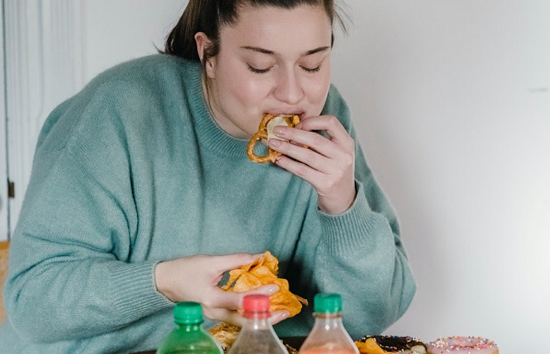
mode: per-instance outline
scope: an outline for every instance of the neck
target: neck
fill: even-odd
[[[208,79],[204,73],[202,76],[202,88],[208,109],[216,124],[224,131],[231,136],[240,139],[244,139],[250,137],[247,134],[230,122],[223,112],[219,109],[220,105],[219,105],[215,95],[216,89],[213,84],[213,81]]]

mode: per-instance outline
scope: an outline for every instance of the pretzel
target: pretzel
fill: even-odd
[[[261,140],[268,140],[269,136],[268,131],[268,124],[272,119],[280,117],[284,119],[287,126],[293,127],[297,125],[300,121],[299,115],[279,115],[265,114],[259,126],[258,130],[250,139],[247,148],[247,157],[254,162],[261,163],[270,162],[274,162],[280,157],[281,153],[270,148],[268,148],[268,154],[261,156],[259,156],[254,153],[254,149],[257,142]]]

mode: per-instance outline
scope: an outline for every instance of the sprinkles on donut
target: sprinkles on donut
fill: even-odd
[[[428,344],[428,354],[468,354],[470,353],[475,354],[498,354],[499,351],[496,343],[486,338],[470,336],[452,336],[450,337],[440,338]]]

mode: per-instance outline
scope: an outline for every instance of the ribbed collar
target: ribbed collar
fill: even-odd
[[[201,74],[201,64],[188,61],[183,61],[183,65],[187,69],[183,78],[187,99],[191,109],[191,114],[200,144],[221,155],[230,157],[241,158],[246,157],[248,139],[235,138],[227,133],[216,123],[207,106],[205,97],[202,89]]]

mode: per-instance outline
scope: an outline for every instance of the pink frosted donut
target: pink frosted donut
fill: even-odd
[[[498,348],[495,342],[485,338],[469,336],[451,336],[453,337],[440,338],[432,342],[427,344],[428,352],[430,354],[474,354],[498,354],[499,352]]]

